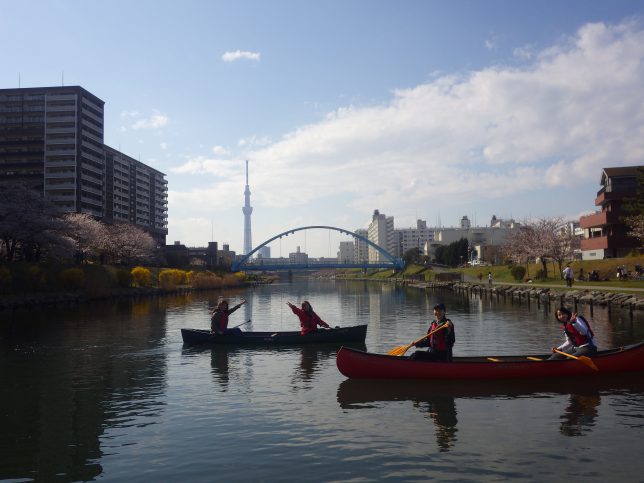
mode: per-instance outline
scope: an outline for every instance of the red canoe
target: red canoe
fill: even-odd
[[[455,357],[452,362],[432,362],[411,360],[407,357],[403,357],[370,353],[349,348],[343,347],[338,351],[336,362],[339,371],[348,378],[413,379],[453,380],[458,379],[510,379],[564,377],[622,373],[644,371],[644,342],[605,351],[599,351],[592,359],[596,369],[578,360],[568,359],[551,361],[546,359],[551,355],[468,357]]]

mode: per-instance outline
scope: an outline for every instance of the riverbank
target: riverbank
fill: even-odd
[[[425,290],[429,289],[448,290],[458,293],[473,294],[485,297],[492,297],[505,300],[509,299],[527,303],[565,305],[576,310],[579,305],[587,305],[592,313],[593,306],[626,307],[630,310],[644,310],[644,298],[637,293],[624,293],[604,291],[599,287],[589,287],[579,286],[574,289],[556,288],[545,286],[532,286],[528,284],[482,284],[466,282],[402,282],[407,286]],[[639,292],[644,296],[644,289],[634,288],[632,292]]]
[[[255,286],[261,283],[257,281],[247,281],[232,285],[224,285],[216,288],[204,287],[199,288],[184,286],[168,289],[153,287],[135,287],[124,289],[116,289],[106,293],[96,294],[91,294],[84,292],[33,293],[7,296],[0,297],[0,311],[7,311],[21,309],[44,307],[61,307],[105,301],[150,298],[171,295],[179,295],[223,289],[228,290],[239,288],[244,289],[248,286]]]

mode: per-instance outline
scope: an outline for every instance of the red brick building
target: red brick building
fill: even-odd
[[[607,258],[617,258],[625,256],[634,249],[639,248],[640,244],[637,240],[626,235],[629,229],[622,221],[622,217],[626,215],[623,208],[624,203],[630,198],[635,197],[637,192],[637,178],[638,170],[642,166],[633,166],[629,167],[604,168],[600,183],[602,187],[598,192],[595,201],[595,205],[601,207],[601,211],[580,218],[580,226],[584,231],[584,237],[581,241],[582,260],[595,260]]]

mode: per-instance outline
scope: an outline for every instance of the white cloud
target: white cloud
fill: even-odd
[[[140,119],[135,122],[131,127],[136,130],[141,129],[158,129],[163,127],[168,124],[169,118],[165,114],[155,111],[152,115],[146,118]]]
[[[167,150],[168,146],[167,142],[162,142],[161,141],[160,146],[162,150]]]
[[[485,40],[485,42],[484,44],[486,49],[491,50],[495,48],[496,46],[494,42],[490,40]]]
[[[413,88],[396,90],[388,103],[370,106],[347,106],[330,113],[320,122],[302,126],[276,141],[254,136],[238,142],[243,152],[234,159],[195,157],[173,172],[213,177],[211,187],[174,194],[174,198],[212,209],[238,207],[244,183],[243,159],[250,159],[253,203],[266,209],[286,206],[292,214],[297,207],[319,205],[331,214],[330,204],[342,198],[344,209],[369,214],[377,207],[388,214],[412,213],[419,208],[440,213],[440,209],[479,206],[486,200],[521,217],[530,213],[541,217],[547,203],[564,213],[583,208],[567,206],[579,198],[578,187],[584,185],[593,194],[603,167],[642,164],[644,145],[644,30],[633,24],[587,24],[575,36],[534,55],[522,67],[498,65],[463,75],[443,75]],[[529,211],[507,200],[532,194],[534,207]],[[592,194],[585,203],[592,206]]]
[[[237,50],[235,51],[228,51],[224,53],[221,57],[223,61],[228,62],[233,62],[238,60],[245,59],[256,61],[260,61],[261,53],[257,52],[243,51]]]
[[[219,145],[216,145],[212,147],[212,152],[217,155],[226,155],[229,153],[228,152],[224,147]]]
[[[529,45],[525,45],[527,46],[518,47],[513,50],[513,55],[518,58],[524,60],[528,60],[532,58],[534,54],[533,49],[533,47]]]
[[[120,115],[121,119],[134,118],[140,116],[140,114],[138,111],[134,110],[129,110],[131,111],[122,111]]]
[[[263,136],[250,136],[245,138],[238,140],[238,147],[246,149],[250,149],[256,147],[260,147],[270,145],[272,141],[269,137]]]

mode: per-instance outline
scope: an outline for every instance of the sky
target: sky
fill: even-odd
[[[432,226],[457,226],[464,215],[479,227],[488,225],[492,215],[522,221],[545,217],[575,218],[593,211],[603,167],[644,165],[644,2],[619,0],[455,0],[195,1],[152,1],[0,0],[0,88],[79,85],[105,101],[105,143],[168,175],[168,244],[179,241],[189,246],[205,246],[209,240],[229,244],[232,251],[243,252],[245,160],[249,160],[253,247],[285,231],[302,226],[325,225],[353,231],[368,226],[375,209],[395,218],[395,228],[413,227],[420,218]],[[338,241],[348,239],[328,230],[304,230],[271,244],[271,256],[286,256],[298,246],[312,256],[336,256]]]

